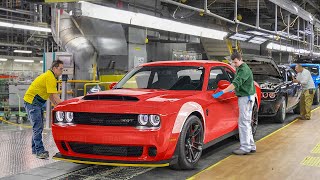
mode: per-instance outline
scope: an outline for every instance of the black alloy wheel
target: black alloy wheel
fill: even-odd
[[[257,103],[255,103],[252,110],[252,117],[251,121],[252,133],[254,137],[255,135],[257,130],[258,124],[258,107]]]
[[[178,155],[178,162],[175,164],[169,165],[174,169],[194,169],[200,158],[202,153],[203,143],[204,133],[203,126],[201,121],[197,116],[191,115],[187,120],[183,127],[183,128],[180,134],[179,140],[177,144],[176,150]]]

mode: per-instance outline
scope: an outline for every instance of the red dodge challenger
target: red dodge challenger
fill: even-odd
[[[238,133],[238,102],[234,92],[226,93],[217,99],[212,98],[212,94],[227,87],[236,75],[233,67],[221,62],[196,60],[198,61],[166,61],[147,63],[135,68],[126,74],[124,78],[115,85],[112,90],[104,91],[64,101],[54,108],[53,113],[52,132],[56,144],[60,152],[56,154],[53,158],[79,163],[85,163],[121,166],[146,166],[153,167],[170,166],[176,169],[191,169],[195,167],[204,149],[222,140]],[[258,112],[261,92],[259,86],[255,83],[257,94],[252,119],[252,130],[254,135],[258,124]]]

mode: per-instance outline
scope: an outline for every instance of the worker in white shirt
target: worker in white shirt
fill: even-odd
[[[311,110],[313,99],[315,92],[315,87],[314,82],[311,75],[310,71],[304,68],[299,64],[298,63],[295,67],[296,73],[297,71],[297,75],[296,79],[294,78],[293,77],[293,82],[301,84],[303,89],[302,94],[300,100],[300,115],[301,115],[300,119],[305,120],[310,120],[311,118]]]

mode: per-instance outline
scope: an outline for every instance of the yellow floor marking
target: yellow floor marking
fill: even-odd
[[[230,155],[216,163],[206,168],[190,177],[185,180],[191,180],[195,179],[196,176],[204,172],[205,171],[209,170],[218,165],[223,161],[231,157],[232,156],[233,156],[232,154]],[[290,125],[291,125],[296,122],[297,122],[298,119],[295,119],[295,120],[281,128],[268,135],[257,141],[258,142],[262,141],[267,138],[273,135],[277,132],[281,131],[282,130]],[[310,111],[312,112],[320,108],[320,106],[316,108]]]
[[[314,153],[320,153],[320,144],[317,144],[316,147],[315,146],[311,152]]]
[[[307,166],[320,167],[320,157],[312,157],[308,156],[300,163],[303,165]]]
[[[1,117],[0,116],[0,121],[2,121],[9,124],[16,126],[18,126],[26,128],[32,128],[32,126],[25,125],[21,124],[13,123],[5,120]]]

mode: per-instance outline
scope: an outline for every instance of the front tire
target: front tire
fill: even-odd
[[[283,97],[281,101],[281,103],[277,113],[274,120],[276,123],[284,123],[286,115],[286,101],[284,97]]]
[[[202,152],[204,133],[204,131],[203,126],[201,121],[197,116],[191,115],[187,120],[183,127],[176,147],[177,148],[176,150],[178,157],[177,163],[175,164],[170,165],[170,167],[174,169],[185,170],[194,169],[198,162],[201,156]]]
[[[293,110],[294,114],[300,114],[300,99],[296,106]]]

